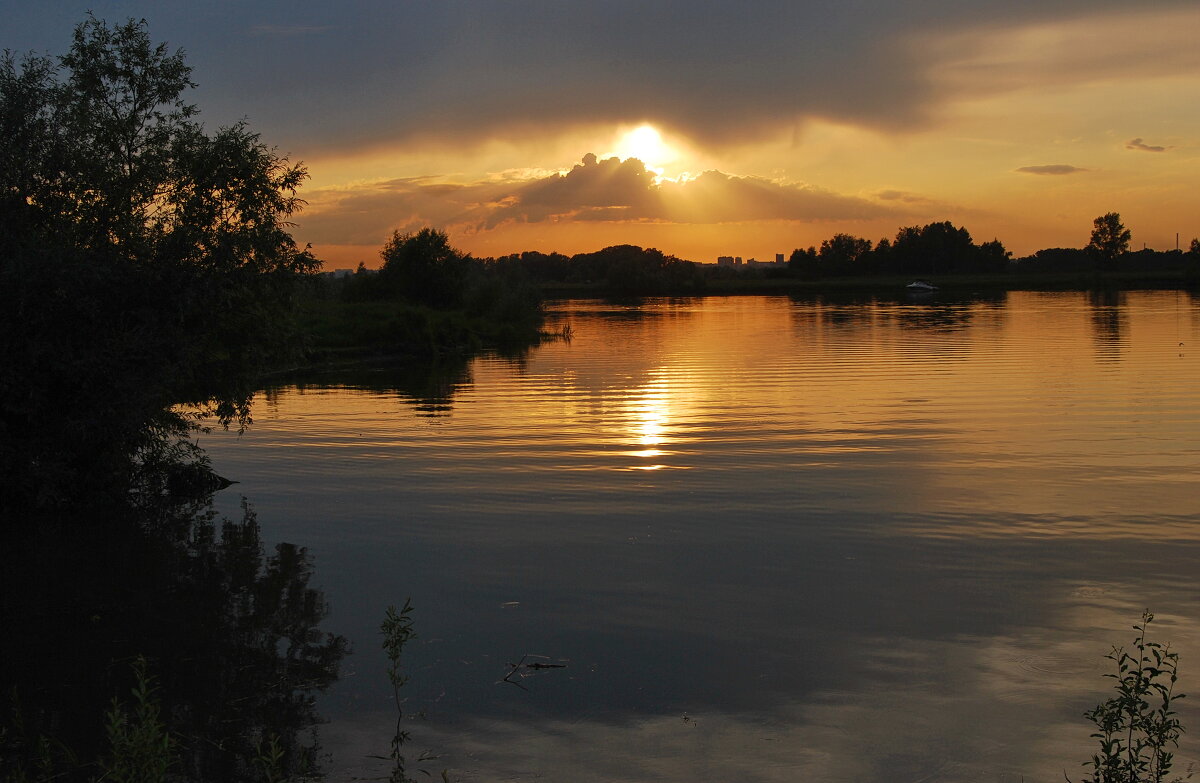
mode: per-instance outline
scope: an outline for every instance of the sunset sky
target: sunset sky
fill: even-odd
[[[145,17],[153,39],[184,50],[198,87],[190,96],[211,128],[245,117],[265,140],[310,169],[295,234],[332,267],[378,266],[378,250],[394,229],[444,228],[456,246],[484,256],[527,250],[578,252],[629,242],[708,263],[725,254],[767,259],[845,231],[877,241],[904,226],[948,219],[968,228],[977,242],[998,238],[1019,255],[1047,246],[1083,247],[1095,215],[1118,210],[1133,233],[1133,245],[1167,250],[1200,234],[1200,4],[1193,0],[1051,0],[923,0],[588,2],[346,0],[342,2],[104,0],[49,2],[0,0],[0,49],[61,54],[88,9],[112,23]]]

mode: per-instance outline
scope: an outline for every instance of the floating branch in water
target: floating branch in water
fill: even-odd
[[[551,660],[548,656],[525,654],[518,663],[509,663],[510,670],[500,682],[505,682],[515,685],[524,690],[529,690],[519,681],[543,670],[567,668],[567,663],[554,663],[542,662]],[[528,658],[538,658],[544,660],[527,662]]]

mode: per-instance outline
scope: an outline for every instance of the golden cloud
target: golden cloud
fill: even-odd
[[[590,153],[568,171],[525,179],[489,177],[470,182],[453,182],[431,177],[402,178],[344,188],[318,190],[309,194],[310,208],[300,219],[305,235],[317,243],[363,245],[382,242],[392,230],[408,231],[428,224],[473,233],[512,223],[575,222],[656,222],[686,224],[712,224],[755,221],[818,221],[867,220],[903,214],[895,207],[802,184],[783,183],[756,177],[731,175],[715,170],[675,181],[661,180],[638,159],[599,158]]]

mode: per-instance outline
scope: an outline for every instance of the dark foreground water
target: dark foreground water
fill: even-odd
[[[230,516],[244,494],[258,512],[264,539],[307,546],[331,611],[322,628],[348,636],[354,651],[319,708],[330,721],[320,731],[333,779],[386,774],[385,756],[396,720],[378,630],[386,606],[412,598],[418,637],[405,652],[409,772],[468,781],[1048,781],[1082,777],[1094,745],[1081,712],[1106,696],[1104,653],[1127,642],[1143,607],[1156,611],[1155,635],[1182,653],[1185,737],[1180,770],[1200,752],[1200,302],[1181,292],[1107,295],[1018,293],[971,300],[817,302],[758,297],[650,301],[636,306],[571,301],[554,307],[554,319],[572,324],[574,340],[539,347],[520,360],[485,358],[433,374],[381,370],[337,376],[260,395],[250,431],[202,436],[218,472],[242,482],[219,497]],[[532,671],[517,685],[502,680],[522,658],[566,666]]]

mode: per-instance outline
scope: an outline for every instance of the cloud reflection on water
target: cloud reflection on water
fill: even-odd
[[[1081,639],[1079,632],[1110,634],[1129,618],[1111,608],[1082,605],[1060,618],[1067,626],[1060,637],[1010,636],[887,640],[876,646],[840,648],[831,644],[818,659],[793,662],[839,669],[855,656],[869,659],[854,683],[830,677],[829,687],[809,693],[804,701],[767,700],[757,709],[733,711],[680,701],[670,713],[651,714],[582,712],[558,717],[529,715],[517,706],[513,718],[464,718],[442,712],[411,724],[415,744],[438,758],[425,765],[463,780],[569,780],[584,783],[637,780],[689,783],[696,780],[799,781],[1009,781],[1054,779],[1066,772],[1077,778],[1093,742],[1081,713],[1106,696],[1101,646]],[[374,716],[359,714],[330,737],[352,758],[371,752],[365,738],[381,734]]]

